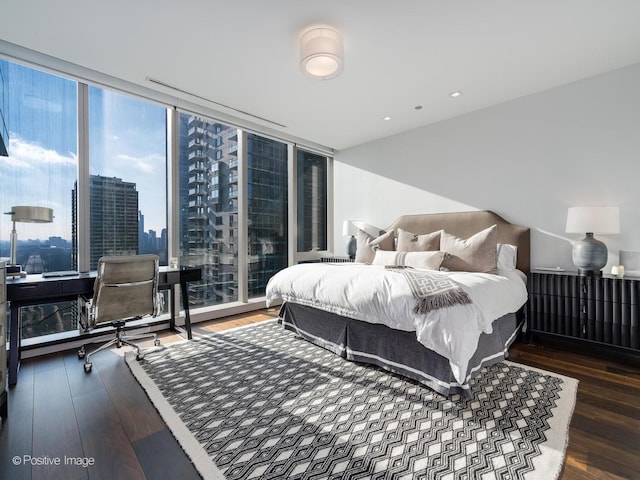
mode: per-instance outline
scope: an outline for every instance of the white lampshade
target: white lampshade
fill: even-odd
[[[343,221],[343,226],[342,235],[345,236],[352,236],[356,235],[358,229],[357,227],[352,220],[347,220]]]
[[[593,206],[589,207],[569,207],[567,215],[566,233],[583,233],[615,234],[620,233],[620,221],[619,208],[615,206]]]
[[[13,206],[11,211],[6,213],[11,216],[12,221],[24,223],[49,223],[53,222],[53,211],[51,208],[32,206]]]
[[[371,236],[376,237],[380,235],[381,231],[378,227],[372,225],[360,220],[344,220],[343,223],[343,230],[342,232],[343,236],[355,236],[360,229],[365,232]]]
[[[342,72],[344,64],[343,58],[344,54],[343,39],[339,32],[332,28],[328,27],[316,27],[308,30],[300,37],[300,65],[303,72],[310,77],[320,79],[330,79],[336,77]]]

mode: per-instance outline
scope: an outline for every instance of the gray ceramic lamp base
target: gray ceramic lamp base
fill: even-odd
[[[347,253],[350,259],[354,260],[356,253],[357,245],[357,241],[355,237],[355,236],[352,235],[348,240],[346,245]]]
[[[608,253],[606,245],[593,237],[593,233],[588,232],[585,237],[581,240],[574,242],[572,256],[574,265],[578,268],[580,274],[587,275],[597,275],[601,274],[601,270],[606,264],[608,260]]]

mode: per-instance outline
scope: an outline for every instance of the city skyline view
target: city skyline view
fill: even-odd
[[[5,180],[0,198],[3,213],[18,205],[32,205],[53,208],[54,220],[51,224],[20,224],[17,228],[19,239],[34,239],[45,240],[51,237],[71,238],[72,213],[71,195],[78,172],[77,143],[77,82],[0,60],[0,67],[3,71],[3,111],[9,135],[8,157],[0,156],[0,179]],[[166,227],[166,108],[96,87],[89,87],[89,142],[90,174],[120,178],[124,181],[135,183],[139,194],[139,205],[145,216],[146,230],[160,231]],[[0,240],[8,240],[12,228],[10,216],[4,214],[0,220]]]
[[[165,106],[0,60],[0,112],[6,124],[2,139],[8,146],[8,156],[0,157],[0,175],[7,187],[0,192],[0,202],[5,212],[13,206],[28,205],[53,208],[53,223],[17,223],[17,262],[28,275],[57,270],[95,269],[101,255],[159,254],[161,266],[168,264],[167,187],[169,180],[178,195],[171,203],[178,221],[172,232],[179,250],[171,251],[181,265],[201,267],[202,280],[188,284],[190,306],[205,307],[262,297],[269,278],[289,264],[290,220],[295,222],[298,251],[327,249],[327,157],[296,148],[290,158],[291,145],[187,112],[178,112]],[[28,334],[38,336],[77,328],[75,309],[62,323],[40,322],[36,318],[49,318],[54,303],[34,310],[34,325]],[[2,215],[0,222],[0,256],[9,257],[10,215]],[[171,177],[168,170],[167,141],[169,134],[175,147]],[[290,165],[296,165],[295,190],[289,177]],[[296,202],[296,219],[289,219],[290,203]],[[81,105],[87,105],[87,120],[79,123],[77,118],[85,116]]]

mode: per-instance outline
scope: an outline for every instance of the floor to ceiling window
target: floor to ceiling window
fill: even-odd
[[[222,304],[238,300],[238,157],[237,128],[214,122],[186,113],[179,113],[179,196],[180,200],[179,211],[180,245],[179,260],[181,265],[200,266],[203,270],[203,280],[197,284],[190,284],[190,301],[194,307]]]
[[[18,242],[16,262],[28,275],[54,270],[68,270],[72,268],[72,222],[73,216],[72,193],[77,177],[77,83],[73,81],[0,59],[0,69],[3,86],[1,103],[3,123],[3,141],[8,156],[0,156],[0,178],[2,185],[0,196],[2,212],[10,211],[12,206],[32,206],[52,208],[54,217],[52,223],[15,223]],[[77,302],[65,302],[24,308],[21,335],[25,338],[56,332],[76,329]],[[10,233],[13,227],[10,215],[0,215],[0,255],[8,262],[10,254]]]
[[[18,223],[17,262],[27,274],[66,270],[95,269],[100,256],[156,253],[165,266],[169,256],[178,258],[181,265],[202,266],[203,281],[188,286],[192,311],[259,300],[270,277],[292,261],[288,246],[290,230],[297,231],[299,251],[327,249],[327,157],[295,148],[292,144],[259,135],[194,113],[173,111],[172,107],[116,91],[76,81],[5,60],[0,60],[0,178],[3,183],[0,200],[3,212],[22,205],[53,208],[54,222],[45,224]],[[75,301],[22,308],[22,339],[28,339],[77,330],[79,303]],[[8,215],[0,215],[0,258],[9,260],[12,223]],[[289,202],[297,202],[297,218],[289,218]],[[290,185],[288,173],[293,168],[297,170],[297,185]],[[288,157],[297,150],[295,160]]]
[[[263,296],[267,282],[275,273],[287,266],[288,203],[287,172],[287,144],[253,134],[249,134],[247,141],[247,170],[248,260],[248,299]]]
[[[90,221],[90,268],[95,270],[99,258],[104,255],[126,255],[150,253],[159,255],[161,265],[167,265],[167,200],[166,109],[162,106],[92,86],[89,90],[89,155],[90,177],[89,181]]]
[[[326,250],[328,242],[327,233],[327,203],[328,161],[327,157],[303,150],[297,149],[297,224],[298,228],[297,237],[297,248],[298,252],[318,250]]]

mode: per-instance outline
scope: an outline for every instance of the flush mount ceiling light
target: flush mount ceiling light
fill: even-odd
[[[342,36],[335,29],[328,27],[315,27],[306,31],[300,38],[300,62],[301,70],[307,75],[313,78],[320,79],[329,79],[334,78],[342,72],[344,64],[343,58],[344,54],[344,49]]]

